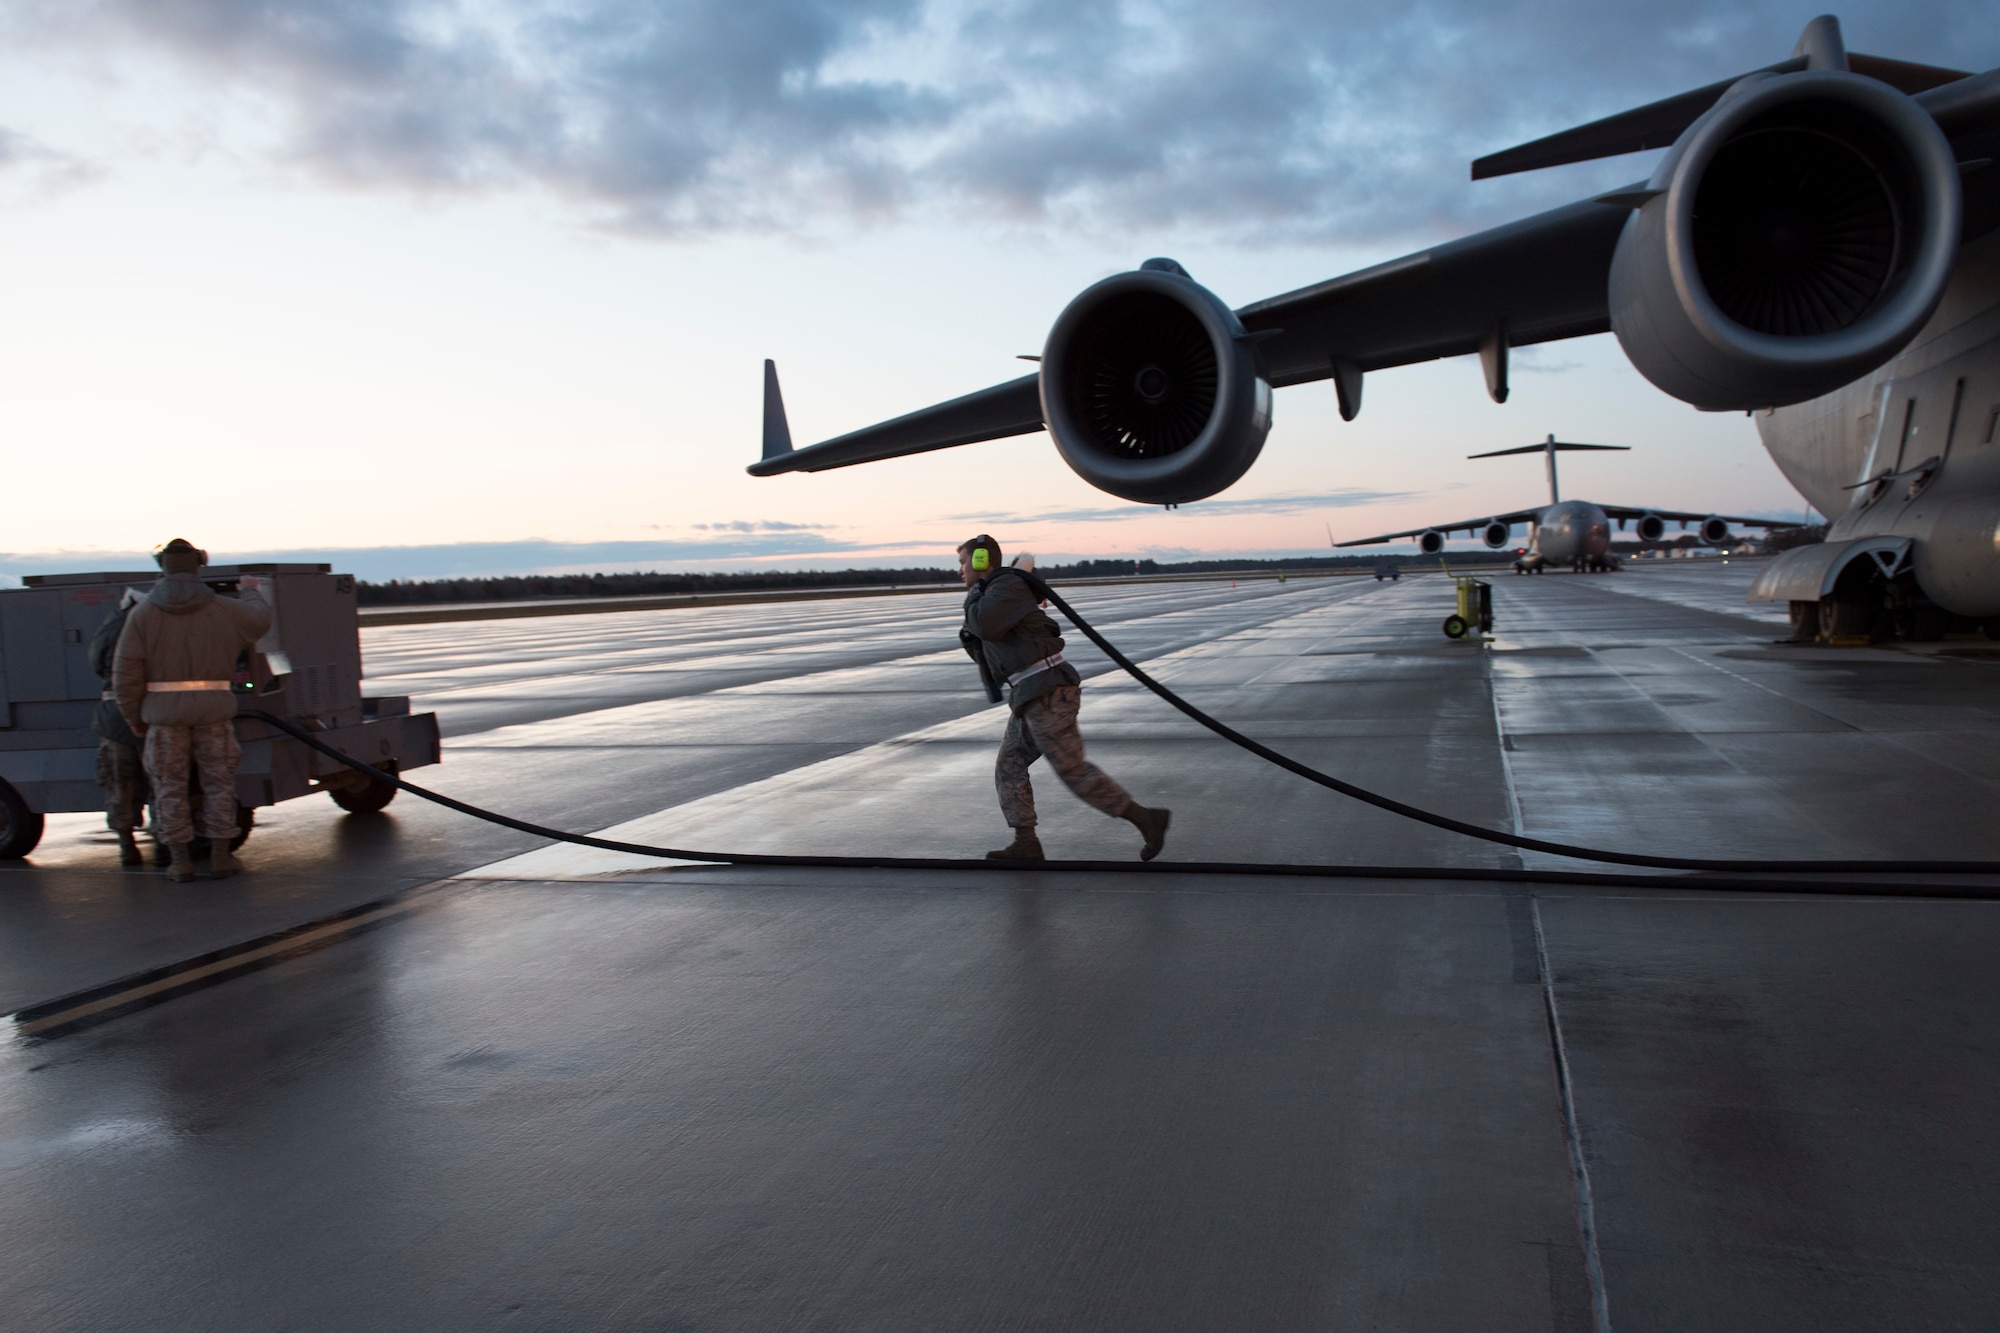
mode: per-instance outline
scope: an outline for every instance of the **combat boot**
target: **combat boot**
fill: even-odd
[[[184,883],[191,881],[196,878],[189,843],[173,843],[169,848],[171,860],[166,872],[167,877],[171,882]]]
[[[209,860],[208,878],[216,880],[227,878],[242,872],[244,868],[235,858],[225,843],[216,840],[213,844]]]
[[[118,842],[120,864],[125,867],[144,866],[145,858],[138,845],[134,833],[130,830],[119,830],[116,834]]]
[[[1171,817],[1171,811],[1163,808],[1147,808],[1133,801],[1122,817],[1135,826],[1142,834],[1144,842],[1140,855],[1142,861],[1149,861],[1155,858],[1162,849]]]
[[[1034,825],[1025,825],[1015,829],[1015,840],[1007,847],[986,852],[986,860],[1013,860],[1038,861],[1046,859]]]

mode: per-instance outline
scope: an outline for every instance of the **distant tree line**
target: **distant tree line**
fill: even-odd
[[[701,574],[642,572],[462,578],[358,583],[359,602],[364,606],[701,594],[769,590],[957,584],[957,571],[940,567],[891,569],[852,569],[832,571],[766,571]],[[1439,557],[1357,555],[1347,556],[1183,561],[1097,559],[1064,564],[1038,564],[1038,573],[1057,579],[1127,577],[1135,575],[1216,574],[1370,568],[1379,563],[1435,562]],[[1487,552],[1446,552],[1452,563],[1491,561],[1495,557]]]
[[[768,571],[699,574],[642,572],[461,578],[358,583],[358,599],[362,606],[377,606],[545,599],[606,598],[809,588],[888,586],[956,582],[956,572],[935,568],[833,570],[829,571]]]
[[[368,582],[358,584],[359,604],[366,606],[731,593],[747,591],[957,584],[957,571],[939,566],[891,569],[854,569],[827,571],[766,571],[702,574],[641,572]],[[1511,548],[1499,552],[1456,550],[1437,556],[1366,554],[1268,559],[1226,559],[1177,561],[1095,559],[1063,564],[1037,564],[1038,573],[1054,580],[1185,574],[1249,574],[1419,565],[1434,567],[1441,558],[1451,564],[1488,564],[1511,557]],[[1685,535],[1672,545],[1695,545],[1693,535]],[[1798,544],[1799,536],[1788,536],[1786,544]]]

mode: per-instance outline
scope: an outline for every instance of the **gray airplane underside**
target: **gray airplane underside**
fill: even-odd
[[[1662,509],[1597,504],[1582,500],[1562,500],[1556,456],[1563,452],[1627,451],[1628,447],[1560,441],[1549,435],[1542,443],[1470,455],[1474,459],[1537,453],[1544,455],[1551,502],[1543,506],[1337,543],[1342,548],[1412,540],[1424,555],[1438,554],[1451,535],[1462,532],[1478,536],[1489,549],[1498,551],[1510,545],[1515,526],[1528,525],[1529,560],[1516,562],[1517,569],[1538,571],[1548,566],[1569,566],[1581,572],[1597,572],[1615,568],[1610,557],[1614,521],[1620,531],[1630,522],[1638,539],[1647,543],[1662,541],[1669,523],[1678,523],[1684,532],[1692,522],[1701,541],[1712,546],[1729,541],[1731,525],[1770,528],[1796,527],[1801,525],[1783,521]]]
[[[1270,429],[1273,388],[1332,378],[1344,419],[1357,416],[1368,372],[1478,352],[1490,396],[1507,400],[1509,348],[1609,331],[1655,387],[1703,410],[1753,412],[1765,447],[1802,494],[1835,520],[1828,543],[1785,553],[1761,578],[1754,597],[1792,602],[1796,623],[1823,633],[1930,633],[1958,619],[2000,627],[2000,181],[2000,69],[1973,74],[1847,52],[1835,19],[1810,22],[1789,60],[1475,161],[1474,179],[1664,147],[1670,149],[1646,181],[1233,310],[1167,259],[1089,286],[1054,321],[1033,374],[795,451],[768,362],[764,454],[752,474],[826,470],[1047,429],[1064,461],[1094,487],[1138,503],[1181,505],[1223,492],[1253,466]]]

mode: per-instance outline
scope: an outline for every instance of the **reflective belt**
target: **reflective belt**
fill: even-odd
[[[1006,682],[1009,687],[1015,686],[1024,680],[1065,662],[1062,653],[1058,652],[1033,664],[1022,670],[1008,677]]]
[[[227,679],[218,681],[170,681],[148,682],[145,690],[150,693],[163,693],[217,691],[228,692],[231,688],[231,684]]]

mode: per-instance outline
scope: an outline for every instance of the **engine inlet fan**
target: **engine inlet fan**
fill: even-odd
[[[1211,419],[1216,405],[1219,368],[1210,334],[1184,303],[1147,294],[1105,306],[1076,336],[1077,361],[1073,387],[1078,417],[1106,453],[1128,459],[1161,459],[1180,451],[1199,438]]]
[[[1897,265],[1899,223],[1890,190],[1868,158],[1838,137],[1809,129],[1782,126],[1748,134],[1722,147],[1702,180],[1692,213],[1696,259],[1714,301],[1729,318],[1757,332],[1792,337],[1834,333],[1857,322],[1880,297]]]
[[[1909,344],[1936,310],[1958,262],[1962,196],[1955,154],[1935,119],[1912,98],[1875,79],[1831,69],[1742,80],[1684,133],[1654,173],[1647,198],[1630,216],[1615,250],[1605,289],[1613,328],[1636,369],[1663,391],[1706,411],[1781,407],[1820,397],[1873,371]]]

